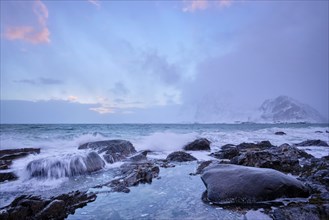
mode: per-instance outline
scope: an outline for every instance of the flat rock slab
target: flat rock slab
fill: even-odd
[[[203,200],[207,202],[212,202],[219,205],[238,204],[254,204],[260,202],[268,201],[280,198],[309,197],[309,190],[299,181],[293,177],[272,169],[248,167],[228,164],[215,164],[206,168],[201,178],[207,189],[203,195]]]
[[[322,146],[327,147],[329,146],[328,143],[322,140],[307,140],[296,144],[294,145],[302,147],[305,146]]]
[[[0,160],[12,160],[24,157],[30,154],[39,154],[40,152],[40,148],[22,148],[18,149],[8,149],[0,150]]]

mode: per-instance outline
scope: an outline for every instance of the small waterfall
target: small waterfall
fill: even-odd
[[[32,178],[50,178],[56,179],[65,177],[69,177],[79,175],[86,174],[102,169],[105,165],[105,163],[99,155],[95,152],[91,152],[86,155],[66,155],[63,157],[58,158],[54,157],[44,158],[32,161],[27,165],[26,169],[31,179]]]

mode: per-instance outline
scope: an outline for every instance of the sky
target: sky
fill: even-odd
[[[214,122],[244,120],[251,114],[267,99],[274,98],[280,95],[287,95],[318,110],[324,117],[328,118],[329,82],[328,75],[328,1],[235,1],[231,0],[147,1],[112,1],[90,0],[68,1],[48,1],[1,1],[1,109],[1,123],[153,123],[194,122],[215,115]]]

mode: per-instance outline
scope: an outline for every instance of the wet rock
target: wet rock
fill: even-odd
[[[302,147],[305,146],[323,146],[327,147],[329,146],[327,142],[323,141],[318,139],[319,140],[307,140],[296,144],[294,145]]]
[[[80,208],[84,206],[88,203],[94,201],[96,198],[96,194],[76,191],[68,194],[63,194],[59,196],[49,198],[49,199],[38,196],[33,196],[23,195],[18,197],[9,205],[0,209],[0,219],[6,220],[17,219],[29,219],[33,220],[38,219],[62,219],[66,218],[69,214],[73,214],[77,208]]]
[[[231,163],[237,163],[237,156],[241,155],[242,153],[259,151],[264,150],[275,147],[268,141],[262,141],[258,143],[242,143],[236,146],[234,145],[229,144],[222,146],[220,151],[212,153],[209,155],[219,159],[228,159],[234,161]]]
[[[0,182],[11,181],[18,179],[18,177],[12,172],[1,172],[0,175]]]
[[[40,153],[40,148],[22,148],[20,149],[8,149],[0,150],[0,170],[4,170],[9,169],[11,164],[12,164],[12,160],[15,160],[29,155],[30,154],[36,154]],[[0,182],[6,181],[7,180],[9,181],[17,179],[17,177],[11,172],[7,172],[5,173],[0,173]]]
[[[209,202],[221,205],[230,204],[251,204],[281,198],[308,197],[309,195],[308,189],[299,181],[293,177],[272,169],[258,168],[249,167],[226,164],[217,164],[206,168],[201,178],[207,189],[203,195],[203,200]]]
[[[260,150],[267,149],[273,147],[275,147],[268,141],[262,141],[258,143],[242,143],[236,146],[237,149],[240,150]]]
[[[301,171],[301,167],[299,163],[299,158],[309,158],[314,157],[295,147],[285,144],[278,147],[274,147],[266,150],[258,151],[249,151],[240,155],[236,158],[231,160],[231,163],[240,165],[257,167],[264,168],[270,168],[284,172],[288,173],[297,174]]]
[[[231,144],[226,144],[221,147],[222,150],[231,149],[233,147],[235,147],[235,145]]]
[[[230,147],[227,147],[223,148],[222,146],[222,150],[221,150],[217,152],[211,153],[210,156],[212,156],[218,159],[232,159],[237,156],[239,155],[240,151],[234,146]]]
[[[184,150],[189,151],[210,151],[210,144],[211,142],[205,138],[202,138],[198,139],[190,143],[183,147]]]
[[[88,174],[101,169],[105,166],[105,163],[99,155],[95,152],[89,152],[86,156],[78,155],[69,156],[58,158],[54,158],[52,157],[39,159],[32,161],[28,164],[26,169],[29,174],[31,178],[58,178],[67,177],[85,174]]]
[[[12,163],[12,160],[0,160],[0,170],[10,169],[9,168]]]
[[[142,161],[146,161],[147,159],[147,155],[148,151],[142,151],[142,152],[133,156],[128,159],[130,161],[135,162]]]
[[[153,161],[155,162],[154,163],[160,167],[165,168],[171,168],[175,167],[175,164],[174,164],[169,161],[165,159],[157,159]]]
[[[40,148],[23,148],[19,149],[10,149],[0,150],[0,160],[12,160],[24,157],[30,154],[39,154],[40,152]]]
[[[312,158],[304,163],[300,177],[303,178],[308,181],[313,183],[322,185],[326,187],[326,190],[329,190],[329,160],[326,156],[321,158]],[[319,187],[314,186],[318,189]],[[323,190],[319,190],[322,191],[323,193]]]
[[[65,208],[65,203],[64,201],[55,199],[51,202],[42,210],[35,216],[38,219],[53,219],[57,217],[58,217],[58,213],[61,213]]]
[[[99,153],[105,153],[103,156],[105,160],[109,163],[113,163],[127,158],[135,153],[136,153],[136,151],[134,147],[129,141],[123,140],[106,140],[108,141],[103,141],[91,142],[80,145],[78,149],[91,149],[96,151]]]
[[[271,216],[272,216],[274,220],[295,220],[293,219],[307,220],[311,219],[314,220],[329,219],[329,209],[328,205],[322,205],[300,204],[291,204],[285,207],[281,207],[272,211]]]
[[[160,171],[159,167],[150,162],[147,162],[143,163],[126,163],[124,164],[120,167],[121,171],[121,177],[104,184],[96,186],[96,188],[102,187],[104,186],[111,187],[112,191],[119,192],[129,193],[130,191],[129,187],[147,183],[149,184],[152,183],[153,178],[157,178],[158,176]]]
[[[197,159],[188,153],[181,151],[177,151],[172,153],[167,156],[166,160],[171,161],[180,162],[184,162],[197,160]]]
[[[281,131],[277,131],[279,132],[275,132],[275,135],[286,135],[286,133]]]
[[[209,165],[218,164],[219,164],[219,161],[210,160],[208,161],[204,161],[200,163],[196,170],[196,172],[191,174],[191,175],[195,175],[202,174],[205,168],[209,166]]]

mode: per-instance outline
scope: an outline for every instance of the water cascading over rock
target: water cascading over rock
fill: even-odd
[[[30,162],[27,166],[27,170],[30,178],[52,178],[56,179],[66,177],[76,176],[78,175],[87,174],[102,169],[105,165],[105,163],[99,155],[95,152],[91,152],[86,155],[67,155],[63,157],[57,158],[44,158],[35,160]]]

